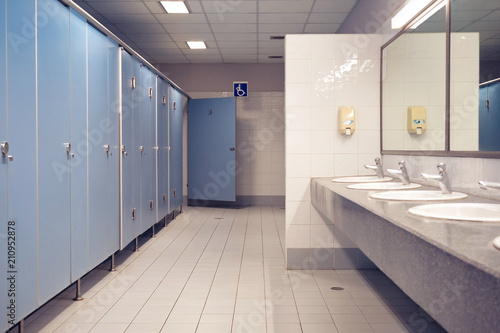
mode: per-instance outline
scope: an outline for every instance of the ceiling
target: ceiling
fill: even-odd
[[[284,60],[268,57],[284,55],[284,40],[271,40],[270,36],[283,36],[287,34],[318,33],[335,33],[358,1],[356,0],[222,0],[185,1],[191,14],[167,14],[158,1],[144,0],[73,0],[80,6],[131,47],[153,64],[167,63],[280,63]],[[204,40],[207,45],[207,50],[190,50],[185,42],[189,40]]]
[[[269,58],[284,55],[284,40],[272,40],[270,36],[283,36],[287,34],[320,33],[336,33],[350,15],[349,25],[361,26],[373,19],[373,13],[386,9],[389,2],[400,4],[405,0],[221,0],[185,1],[191,14],[167,14],[158,1],[146,0],[73,0],[80,6],[136,51],[153,64],[170,63],[283,63],[283,58]],[[500,60],[500,0],[452,0],[452,31],[479,31],[481,39],[481,60]],[[414,32],[426,32],[445,31],[444,21],[444,8]],[[208,48],[204,50],[190,50],[186,44],[187,40],[204,40]],[[353,32],[351,27],[343,27],[342,32]]]

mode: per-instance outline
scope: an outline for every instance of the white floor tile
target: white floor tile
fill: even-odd
[[[286,271],[284,258],[285,212],[277,207],[250,207],[234,209],[186,207],[183,214],[179,216],[153,238],[142,237],[140,252],[123,251],[116,254],[117,272],[108,272],[109,263],[101,265],[82,279],[84,302],[73,302],[74,290],[65,291],[26,320],[25,332],[94,332],[200,333],[205,332],[230,333],[377,333],[408,332],[404,322],[408,316],[420,309],[410,300],[380,271],[327,271]],[[433,333],[444,333],[442,329],[431,320],[427,322]],[[330,291],[331,286],[342,286],[346,290]],[[382,299],[377,291],[381,289],[388,298]]]

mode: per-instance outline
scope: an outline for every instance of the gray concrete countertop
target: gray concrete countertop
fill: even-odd
[[[423,218],[411,215],[406,211],[411,207],[419,205],[435,203],[443,203],[443,201],[425,202],[386,201],[369,198],[369,194],[377,191],[357,190],[348,189],[346,183],[333,183],[330,178],[315,178],[312,182],[316,182],[347,199],[362,206],[367,210],[391,222],[395,225],[426,241],[448,253],[500,279],[500,250],[493,247],[493,239],[500,235],[500,223],[490,222],[471,222],[442,220],[427,218]],[[478,197],[470,196],[466,199],[451,201],[449,203],[467,202],[496,203],[500,202]],[[439,190],[439,188],[422,186],[420,190]]]

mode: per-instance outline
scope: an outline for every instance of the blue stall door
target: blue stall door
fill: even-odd
[[[140,91],[142,100],[141,107],[141,139],[140,146],[142,147],[141,158],[141,192],[142,196],[141,200],[142,212],[142,232],[144,232],[157,222],[156,219],[156,157],[157,153],[155,149],[156,139],[156,116],[155,112],[156,104],[155,99],[156,75],[143,65],[141,68],[141,82]]]
[[[88,231],[87,186],[88,182],[87,171],[88,154],[87,103],[87,62],[86,58],[87,50],[86,42],[87,36],[87,25],[86,20],[72,9],[70,9],[70,45],[71,49],[70,68],[71,74],[70,89],[71,149],[71,251],[71,282],[73,282],[88,272],[87,264],[88,260],[88,244],[89,238]]]
[[[122,51],[122,151],[121,155],[122,171],[121,181],[122,201],[122,214],[121,218],[122,228],[121,248],[125,247],[136,237],[142,233],[140,211],[141,196],[140,189],[140,172],[141,154],[139,149],[140,133],[140,103],[137,99],[137,89],[133,88],[133,84],[137,84],[140,74],[140,64],[138,60],[125,51]]]
[[[41,15],[37,16],[43,28],[38,29],[37,49],[38,65],[38,155],[38,292],[39,296],[38,303],[43,304],[63,289],[70,284],[70,225],[70,168],[71,155],[69,134],[70,130],[69,113],[69,9],[54,0],[38,0],[38,13],[42,12],[46,8],[53,8],[50,21]]]
[[[30,38],[21,39],[22,43],[6,42],[7,73],[8,127],[8,141],[10,145],[9,155],[13,156],[13,161],[8,161],[8,219],[15,222],[16,234],[16,256],[15,277],[13,281],[16,293],[15,298],[14,323],[31,313],[37,306],[37,205],[36,132],[36,82],[35,78],[36,64],[35,39],[33,34]],[[21,18],[34,19],[36,11],[36,2],[33,0],[27,1],[7,1],[6,6],[6,26],[7,32],[12,38],[21,37],[26,34],[26,21]]]
[[[169,85],[169,148],[169,186],[170,200],[169,213],[181,206],[183,202],[183,114],[184,108],[183,101],[183,97],[181,93]]]
[[[158,151],[157,176],[157,196],[158,208],[157,210],[158,214],[156,219],[158,221],[165,217],[169,213],[168,182],[168,154],[169,156],[168,147],[168,85],[162,78],[157,78],[157,111],[156,109],[157,117],[157,138],[156,136]]]
[[[235,174],[236,170],[235,151],[235,98],[218,98],[214,99],[193,99],[189,101],[188,122],[188,197],[194,205],[198,201],[235,201]]]
[[[7,69],[6,66],[6,37],[5,24],[0,24],[0,144],[2,144],[2,149],[8,142],[7,127],[6,78]],[[0,220],[3,223],[8,220],[7,201],[8,196],[7,181],[8,156],[0,152]],[[7,267],[8,262],[7,258],[8,224],[5,230],[0,231],[0,267]],[[0,295],[7,295],[7,279],[0,278]],[[0,317],[0,331],[6,331],[8,327],[7,318],[6,314]],[[0,297],[0,309],[7,309],[7,297]],[[5,22],[6,18],[6,13],[4,11],[0,13],[0,22]],[[5,8],[5,0],[0,0],[0,8]]]
[[[496,82],[487,85],[481,86],[479,90],[479,151],[500,151],[500,82]]]

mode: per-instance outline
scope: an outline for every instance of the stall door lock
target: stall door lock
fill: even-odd
[[[150,205],[149,203],[150,209],[150,210],[154,210],[154,201],[152,200],[150,200]]]
[[[122,154],[127,155],[128,155],[128,152],[127,154],[125,145],[122,145]]]
[[[140,146],[140,151],[141,153],[144,152],[144,146]]]
[[[132,213],[132,220],[136,220],[136,208],[133,208]]]
[[[7,141],[3,141],[1,144],[1,148],[2,156],[6,156],[8,154],[9,150],[9,145]]]
[[[69,154],[71,151],[71,143],[64,143],[65,149],[66,147],[66,152]]]
[[[163,202],[166,203],[166,194],[163,194]]]

